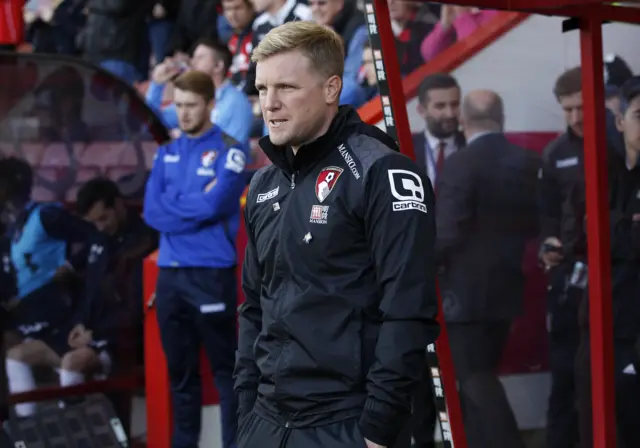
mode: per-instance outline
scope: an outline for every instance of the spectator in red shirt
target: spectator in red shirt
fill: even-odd
[[[402,0],[388,0],[389,10],[393,30],[396,40],[396,45],[401,74],[406,76],[424,63],[420,53],[420,46],[423,40],[432,29],[432,25],[417,19],[418,7],[419,4]]]
[[[233,33],[228,42],[228,46],[233,58],[229,71],[229,76],[232,83],[242,89],[244,85],[250,62],[250,57],[253,47],[252,43],[253,35],[252,26],[256,14],[254,8],[249,0],[223,0],[222,4],[224,17],[233,29]]]
[[[24,0],[4,0],[0,8],[0,50],[14,50],[24,39],[24,28],[23,13],[22,9],[24,5]]]

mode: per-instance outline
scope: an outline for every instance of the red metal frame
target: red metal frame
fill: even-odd
[[[611,298],[610,237],[608,195],[605,123],[602,59],[602,20],[597,17],[587,17],[580,20],[580,36],[582,71],[584,119],[584,159],[586,179],[587,225],[588,250],[591,354],[592,386],[593,429],[594,448],[612,448],[616,446],[616,436],[614,390],[612,319],[612,303],[604,298]]]
[[[616,447],[615,426],[615,408],[613,374],[613,355],[612,318],[611,291],[608,190],[606,167],[606,150],[602,58],[602,25],[605,20],[640,22],[640,10],[603,5],[596,1],[565,0],[564,4],[554,0],[455,0],[455,4],[461,4],[489,8],[526,11],[550,15],[564,14],[579,18],[583,84],[585,144],[585,166],[588,246],[592,384],[594,448],[612,448]],[[398,135],[402,152],[414,158],[404,98],[386,0],[375,0],[378,27],[383,46],[383,54],[391,91],[390,98],[394,111]],[[447,383],[455,383],[451,361],[445,357],[450,351],[441,349],[438,353],[443,365],[443,378],[447,395],[453,436],[457,446],[464,437],[459,403],[450,404],[451,397]],[[437,348],[446,346],[446,328],[443,324],[443,332]]]
[[[160,332],[154,304],[158,269],[156,263],[158,254],[154,254],[145,259],[144,270],[144,311],[145,315],[144,326],[144,345],[146,408],[147,430],[147,446],[154,448],[170,448],[173,425],[173,417],[169,378],[166,360],[160,338]]]
[[[571,16],[580,18],[580,40],[582,56],[585,144],[585,165],[588,243],[590,320],[591,328],[592,385],[594,418],[594,448],[615,448],[615,415],[613,387],[612,325],[611,294],[610,250],[605,153],[605,132],[602,63],[602,22],[609,20],[628,22],[640,22],[640,10],[601,5],[597,1],[559,0],[456,0],[455,4],[542,14]],[[165,398],[168,394],[168,380],[162,360],[159,337],[152,325],[146,332],[146,357],[148,374],[156,365],[155,372],[147,377],[148,423],[149,446],[156,448],[170,447],[171,405]],[[386,0],[374,0],[391,93],[390,98],[394,112],[400,145],[404,154],[414,157],[405,102]],[[456,390],[451,361],[443,347],[448,347],[446,329],[443,325],[443,333],[437,345],[443,372],[444,387],[449,398],[447,403],[456,446],[465,446],[459,403],[451,398],[451,392]],[[148,324],[156,321],[150,312],[146,320]]]
[[[423,79],[432,73],[445,72],[451,72],[471,58],[483,49],[489,46],[509,31],[517,26],[528,17],[528,14],[518,13],[505,13],[495,16],[471,35],[455,43],[445,51],[440,54],[405,77],[402,81],[403,91],[406,99],[411,99],[416,96],[420,85]],[[379,97],[375,97],[358,109],[358,113],[363,121],[374,124],[383,120],[384,116],[381,102]]]
[[[387,0],[374,0],[374,4],[386,72],[389,88],[389,97],[394,117],[401,152],[415,161],[415,156],[402,82],[395,44],[395,38],[392,30]],[[467,446],[452,359],[448,342],[448,335],[442,312],[442,302],[438,291],[438,302],[441,330],[436,346],[441,372],[441,378],[446,399],[449,422],[453,439],[456,447],[463,448]]]

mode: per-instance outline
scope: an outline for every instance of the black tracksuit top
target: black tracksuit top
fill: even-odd
[[[243,287],[247,301],[240,307],[240,330],[236,372],[236,389],[240,396],[240,415],[252,409],[272,421],[290,427],[315,426],[350,418],[360,418],[360,427],[365,438],[384,445],[391,445],[411,411],[411,392],[424,374],[425,349],[438,335],[434,245],[435,241],[434,197],[430,182],[412,160],[398,152],[395,142],[378,128],[362,122],[353,108],[341,107],[328,132],[316,141],[301,148],[295,158],[290,149],[274,147],[266,137],[259,143],[274,164],[262,169],[252,179],[245,208],[248,242],[243,271]]]

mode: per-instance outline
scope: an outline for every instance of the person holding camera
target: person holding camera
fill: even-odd
[[[547,328],[549,335],[549,364],[552,381],[547,413],[547,447],[552,448],[564,448],[574,445],[578,437],[575,403],[574,362],[579,343],[579,332],[577,322],[577,312],[581,294],[566,287],[572,264],[566,256],[566,243],[561,237],[561,227],[563,223],[562,206],[571,190],[582,191],[584,182],[583,153],[583,124],[581,70],[579,66],[563,72],[557,79],[553,91],[563,111],[567,127],[566,131],[548,145],[543,152],[542,167],[539,173],[539,214],[542,242],[539,253],[539,258],[548,276],[547,313]]]

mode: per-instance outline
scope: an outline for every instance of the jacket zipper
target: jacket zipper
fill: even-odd
[[[276,380],[280,375],[280,367],[283,354],[286,355],[285,353],[288,341],[283,341],[282,347],[279,355],[276,361],[275,374]],[[285,214],[291,206],[292,202],[294,199],[292,196],[293,192],[292,192],[281,212],[282,214],[280,218],[281,222],[285,222]],[[282,262],[283,256],[281,253],[282,244],[279,244],[276,250],[276,263]],[[296,186],[296,176],[297,172],[293,172],[291,175],[291,181],[290,186],[291,190],[294,190]],[[282,304],[278,303],[276,307],[278,314],[274,316],[274,320],[277,321],[281,318],[282,312],[281,310]],[[277,385],[280,381],[276,381],[275,392],[276,400],[279,400],[280,396],[280,392]],[[281,242],[283,238],[283,229],[282,224],[280,224],[279,235]],[[290,423],[287,420],[286,427],[289,428]],[[285,285],[285,294],[286,292],[286,283]]]

